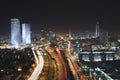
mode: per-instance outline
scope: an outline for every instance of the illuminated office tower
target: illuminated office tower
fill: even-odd
[[[25,44],[30,44],[31,42],[31,33],[30,24],[22,24],[22,42]]]
[[[100,36],[99,27],[99,22],[97,22],[96,25],[96,29],[95,36],[98,37]]]
[[[17,48],[20,46],[21,39],[20,32],[20,23],[19,19],[15,18],[12,18],[14,19],[11,19],[11,41],[12,47]]]
[[[69,28],[69,38],[71,38],[71,30]]]

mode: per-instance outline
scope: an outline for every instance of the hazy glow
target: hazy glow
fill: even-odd
[[[11,43],[14,48],[18,48],[20,44],[20,40],[21,42],[20,37],[20,23],[19,19],[13,18],[15,19],[11,19]]]
[[[30,24],[22,24],[22,42],[25,44],[30,44],[31,42],[31,35]]]

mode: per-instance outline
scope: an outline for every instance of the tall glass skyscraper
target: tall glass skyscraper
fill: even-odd
[[[25,44],[30,44],[31,42],[31,33],[30,24],[22,24],[22,42]]]
[[[12,19],[11,20],[11,43],[14,48],[18,48],[20,45],[21,40],[20,31],[20,23],[19,19],[15,18],[14,18]]]
[[[100,29],[99,31],[100,26],[99,28],[99,22],[97,22],[96,25],[96,29],[95,36],[98,37],[100,36],[100,31],[99,33]]]

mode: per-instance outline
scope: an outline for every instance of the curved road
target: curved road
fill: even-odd
[[[39,51],[39,50],[32,48],[33,53],[36,61],[37,66],[36,67],[31,75],[28,80],[37,80],[43,68],[44,62],[43,58],[40,52]]]

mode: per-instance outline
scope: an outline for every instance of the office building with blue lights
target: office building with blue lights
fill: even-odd
[[[22,23],[22,43],[26,44],[30,44],[31,42],[31,33],[30,24],[28,24],[24,23],[23,25]]]
[[[11,43],[13,48],[19,48],[21,42],[20,29],[20,23],[19,19],[15,18],[11,19]]]

